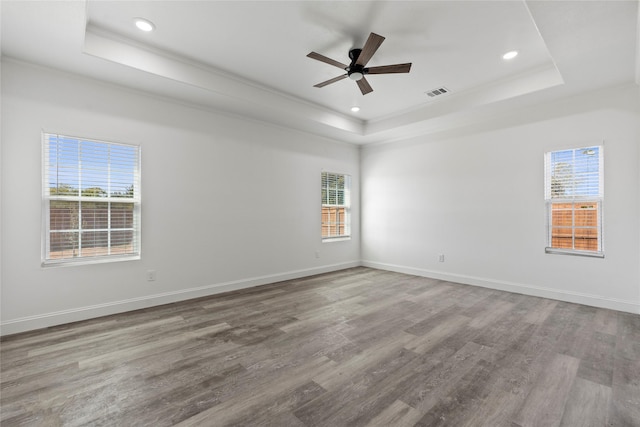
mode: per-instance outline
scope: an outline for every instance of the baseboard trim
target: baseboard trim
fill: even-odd
[[[8,335],[79,321],[181,301],[288,280],[296,279],[361,266],[464,284],[552,299],[632,313],[640,315],[640,303],[594,295],[573,292],[490,279],[378,262],[364,260],[329,265],[225,282],[204,286],[95,305],[8,320],[0,323],[0,336]]]
[[[371,261],[363,260],[361,265],[367,267],[442,280],[469,285],[477,286],[516,293],[545,298],[626,312],[640,315],[640,303],[631,301],[603,297],[601,296],[554,289],[523,284],[450,273]]]
[[[166,304],[237,290],[273,283],[326,273],[361,266],[360,260],[305,269],[304,269],[225,282],[199,287],[175,291],[118,301],[25,317],[5,321],[0,323],[0,336],[8,335],[74,322]]]

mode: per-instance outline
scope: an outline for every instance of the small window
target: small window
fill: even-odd
[[[325,240],[350,237],[350,187],[351,177],[347,175],[334,173],[322,172],[321,185],[322,202],[321,223],[321,231],[322,239]]]
[[[77,263],[131,259],[138,259],[140,255],[140,147],[136,146],[43,133],[43,265]]]
[[[547,214],[547,243],[546,252],[596,256],[603,257],[602,217],[603,203],[603,146],[595,146],[582,148],[549,152],[545,154],[545,195]]]

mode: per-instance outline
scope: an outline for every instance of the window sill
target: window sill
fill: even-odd
[[[322,240],[322,243],[328,243],[335,242],[346,241],[351,240],[351,236],[340,236],[338,237],[323,238]]]
[[[545,253],[550,254],[557,254],[564,255],[579,256],[597,258],[604,258],[604,252],[598,251],[581,251],[565,249],[559,249],[547,247],[545,249]]]
[[[85,265],[107,263],[129,261],[139,260],[141,259],[140,255],[129,255],[125,256],[111,256],[97,257],[75,258],[71,258],[56,260],[43,260],[40,265],[45,268],[55,267],[59,267],[80,266]]]

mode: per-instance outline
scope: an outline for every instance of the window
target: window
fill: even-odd
[[[603,146],[595,146],[582,148],[549,152],[545,154],[545,195],[547,214],[547,253],[564,253],[597,256],[603,257],[602,218],[603,192]]]
[[[140,148],[136,146],[43,133],[43,247],[42,260],[44,265],[124,259],[138,259],[140,254]]]
[[[338,238],[350,237],[350,176],[341,174],[322,172],[321,187],[322,201],[321,228],[322,240],[328,240]]]

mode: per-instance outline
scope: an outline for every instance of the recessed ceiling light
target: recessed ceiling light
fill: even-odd
[[[351,107],[351,111],[354,112],[358,112],[360,111],[360,107],[356,106],[352,106],[354,107]]]
[[[518,52],[516,51],[509,51],[503,55],[503,59],[508,60],[515,58],[518,54]]]
[[[150,21],[146,19],[142,18],[134,18],[134,21],[137,28],[142,31],[146,32],[150,32],[154,30],[155,29],[155,25]]]

